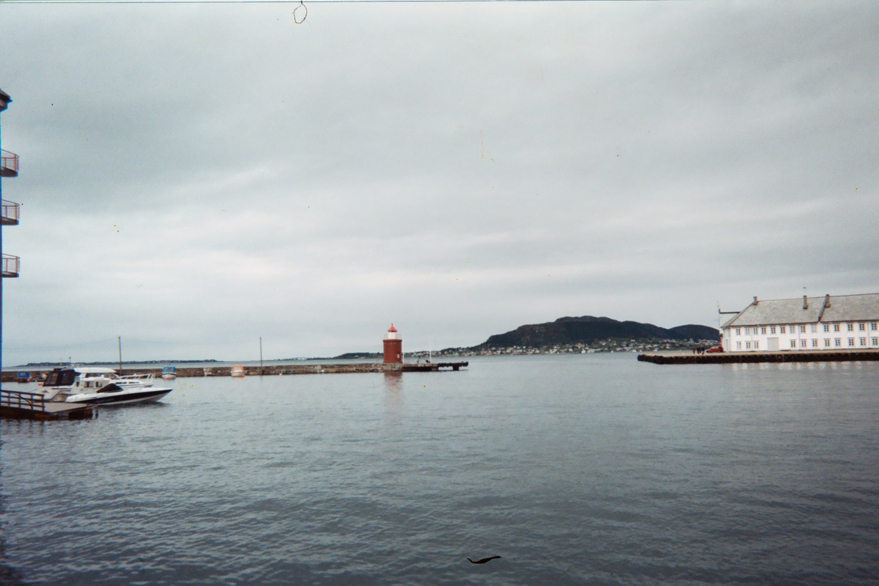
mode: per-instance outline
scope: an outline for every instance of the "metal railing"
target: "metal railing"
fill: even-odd
[[[8,222],[17,224],[19,222],[20,204],[6,200],[2,200],[2,206],[0,206],[0,217]]]
[[[6,390],[4,389],[0,391],[0,407],[8,407],[25,410],[34,411],[45,412],[45,406],[46,402],[43,395],[27,392]]]
[[[1,149],[0,150],[0,170],[8,172],[13,175],[17,175],[19,168],[19,156],[11,152]]]
[[[12,255],[2,254],[2,267],[0,267],[0,271],[3,277],[18,277],[20,268],[20,257]]]

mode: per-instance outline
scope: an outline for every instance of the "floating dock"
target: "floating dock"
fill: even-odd
[[[879,361],[879,350],[854,350],[852,351],[821,351],[813,352],[791,351],[765,352],[746,352],[699,354],[668,353],[644,354],[638,355],[638,361],[659,364],[728,364],[751,363],[781,363]]]
[[[23,391],[16,391],[0,389],[0,417],[15,419],[46,420],[65,420],[90,419],[94,417],[94,407],[89,405],[82,405],[45,401],[42,394]]]

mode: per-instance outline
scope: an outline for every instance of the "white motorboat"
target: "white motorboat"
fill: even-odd
[[[64,369],[55,369],[48,374],[43,386],[46,400],[72,403],[108,406],[157,401],[172,391],[171,388],[154,387],[150,381],[152,377],[144,378],[133,375],[120,378],[113,369],[99,367],[76,367]]]

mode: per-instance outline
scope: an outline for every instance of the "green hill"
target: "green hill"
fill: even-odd
[[[718,329],[705,326],[690,324],[667,329],[651,324],[632,321],[619,321],[605,317],[581,316],[583,317],[564,317],[552,322],[522,326],[509,332],[490,336],[487,341],[475,348],[535,347],[560,346],[581,343],[587,344],[608,339],[656,340],[705,340],[718,341],[720,337]]]

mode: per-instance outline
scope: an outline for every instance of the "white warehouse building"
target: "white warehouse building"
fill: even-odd
[[[879,349],[879,293],[811,298],[804,295],[802,299],[760,300],[755,297],[753,302],[722,326],[722,344],[724,352],[807,351],[831,351]]]

